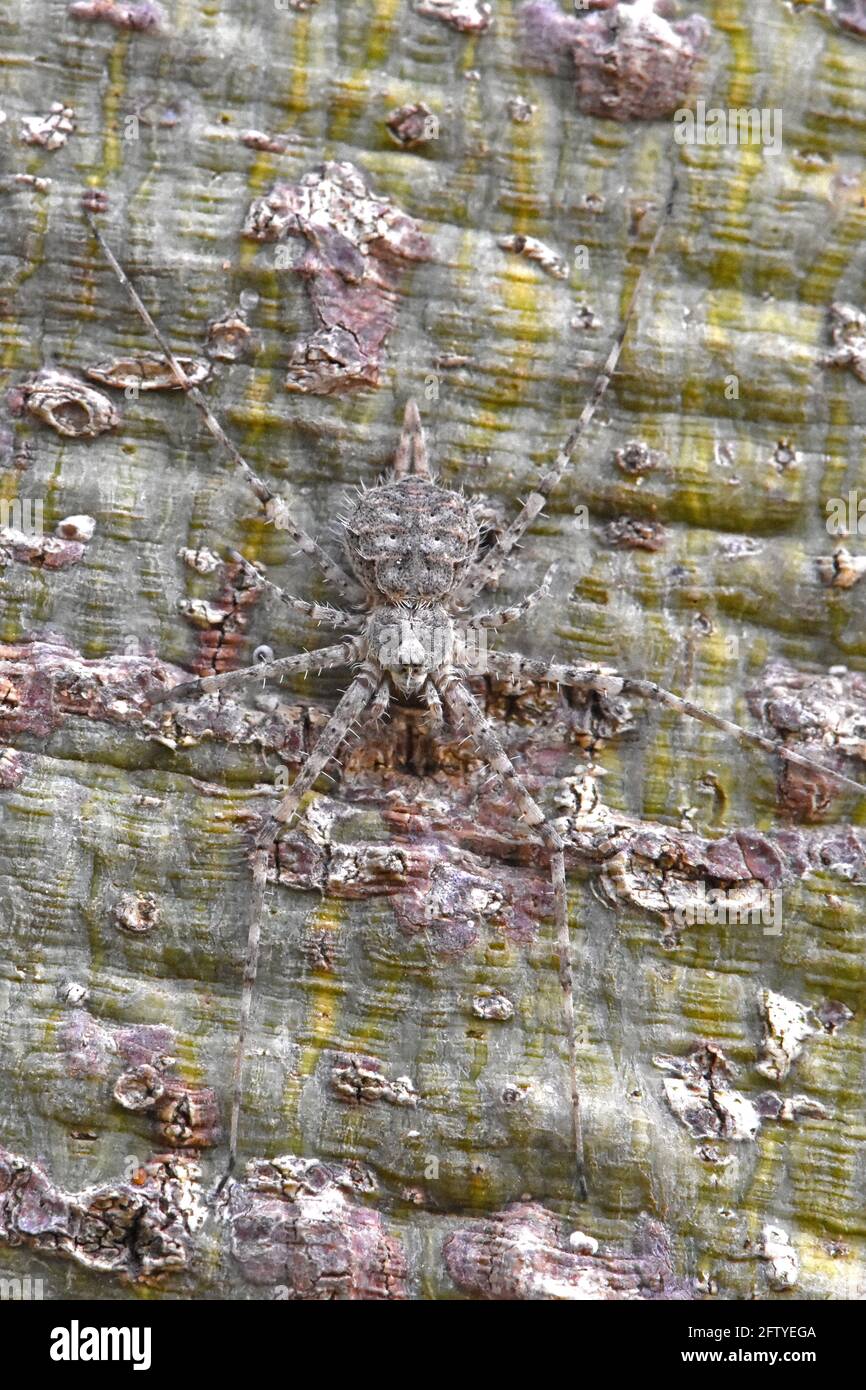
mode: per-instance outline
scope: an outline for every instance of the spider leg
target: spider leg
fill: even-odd
[[[393,477],[396,482],[410,475],[429,478],[429,465],[426,441],[417,405],[413,398],[406,403],[402,430],[393,465]]]
[[[521,677],[570,686],[580,686],[597,690],[612,697],[622,693],[625,679],[612,668],[603,665],[550,663],[543,660],[530,658],[516,652],[487,652],[487,667],[492,674],[504,679],[515,680]]]
[[[363,668],[356,675],[336,706],[334,712],[291,787],[280,801],[279,805],[257,839],[258,847],[272,845],[280,829],[289,824],[295,817],[300,800],[312,786],[331,758],[335,756],[355,721],[370,703],[379,684],[378,677],[368,668]]]
[[[580,438],[590,424],[615,372],[647,271],[655,255],[672,208],[677,184],[674,180],[663,212],[628,300],[618,335],[610,349],[575,425],[560,449],[552,468],[547,471],[527,498],[517,516],[493,544],[487,554],[473,566],[456,597],[456,602],[463,607],[486,586],[497,579],[507,558],[537,516],[541,513],[549,496],[571,465]]]
[[[252,860],[253,880],[247,948],[243,978],[239,1030],[233,1073],[228,1164],[214,1195],[218,1196],[236,1165],[239,1124],[243,1098],[243,1078],[247,1037],[258,964],[261,928],[270,851],[280,832],[294,817],[301,799],[312,786],[331,758],[338,751],[353,723],[369,703],[376,684],[376,676],[364,668],[355,678],[345,692],[287,794],[283,797],[275,813],[267,819],[257,838]]]
[[[365,621],[364,616],[335,608],[331,605],[322,605],[295,597],[290,595],[264,575],[260,570],[237,551],[231,549],[228,554],[232,560],[241,565],[250,580],[271,592],[284,604],[292,610],[310,618],[317,623],[325,623],[337,629],[349,629],[361,627]]]
[[[343,595],[360,593],[359,586],[292,517],[285,499],[274,493],[249,465],[212,413],[202,392],[190,381],[172,350],[171,346],[153,319],[126,273],[118,261],[92,215],[85,211],[84,216],[104,255],[138,314],[158,344],[179,385],[198,410],[210,434],[224,449],[241,471],[251,489],[265,509],[265,514],[278,528],[287,532],[303,553],[316,562],[324,577]]]
[[[190,699],[223,690],[244,682],[248,677],[263,678],[279,677],[314,670],[328,670],[352,663],[359,656],[360,646],[358,639],[351,637],[342,642],[310,651],[306,651],[269,662],[260,662],[255,665],[181,683],[150,695],[150,703],[155,704],[177,699]]]
[[[550,566],[540,587],[529,594],[517,604],[503,609],[486,610],[480,613],[469,616],[465,621],[465,629],[497,629],[517,621],[549,595],[551,585],[557,569],[557,564]]]
[[[574,1010],[574,985],[570,946],[563,841],[556,829],[547,822],[543,812],[525,787],[492,725],[467,687],[455,676],[440,683],[438,687],[452,721],[472,735],[479,749],[510,794],[528,823],[536,829],[549,849],[556,924],[560,983],[569,1060],[573,1146],[581,1197],[586,1195],[585,1171],[579,1094],[577,1083],[577,1067]]]
[[[653,701],[727,734],[743,746],[756,748],[789,762],[829,777],[846,788],[855,790],[861,796],[866,795],[866,785],[844,775],[816,759],[798,752],[780,740],[764,736],[712,712],[650,681],[618,676],[607,668],[573,666],[530,659],[515,653],[488,653],[487,659],[489,672],[511,679],[524,676],[560,685],[593,688],[612,696],[620,693]]]

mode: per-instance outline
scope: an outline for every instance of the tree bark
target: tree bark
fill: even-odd
[[[556,560],[555,598],[500,641],[535,658],[610,663],[859,776],[866,696],[857,517],[866,413],[866,329],[830,305],[862,306],[864,51],[855,6],[787,8],[772,0],[696,2],[695,72],[666,71],[661,115],[625,64],[612,119],[599,115],[593,53],[575,56],[547,12],[527,40],[516,4],[312,3],[124,4],[7,0],[3,21],[2,381],[8,406],[0,435],[0,874],[0,1276],[43,1280],[44,1297],[355,1298],[863,1297],[863,805],[828,777],[799,773],[713,730],[650,707],[480,678],[474,682],[522,775],[565,834],[588,1197],[579,1199],[569,1138],[569,1078],[546,856],[469,747],[402,712],[352,750],[285,842],[265,910],[241,1124],[242,1169],[214,1207],[207,1200],[222,1172],[248,918],[251,834],[326,722],[344,681],[329,675],[203,705],[149,707],[153,684],[248,664],[261,643],[281,655],[336,639],[249,583],[227,553],[236,548],[294,595],[339,603],[211,439],[181,392],[153,387],[153,348],[86,226],[82,195],[174,348],[211,372],[202,390],[253,469],[328,549],[351,488],[374,483],[394,455],[405,399],[416,396],[442,482],[481,498],[494,535],[550,465],[594,385],[677,172],[675,205],[643,284],[616,378],[567,476],[506,573],[494,601],[517,602]],[[781,112],[781,149],[674,141],[678,79],[709,106]],[[297,216],[304,177],[363,181],[339,214]],[[827,533],[831,500],[847,507],[849,538]],[[718,922],[705,894],[726,893]]]

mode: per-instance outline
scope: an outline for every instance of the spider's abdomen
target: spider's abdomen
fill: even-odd
[[[444,597],[460,583],[477,550],[479,530],[469,503],[462,495],[439,487],[427,478],[411,476],[394,483],[387,483],[365,492],[345,522],[347,553],[359,578],[389,600],[405,602],[427,602]]]

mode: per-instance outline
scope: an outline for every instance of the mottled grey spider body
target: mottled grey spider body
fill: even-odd
[[[344,520],[347,556],[357,577],[369,591],[392,603],[433,603],[447,599],[461,583],[478,553],[479,528],[471,503],[460,494],[438,487],[429,477],[417,411],[411,402],[407,408],[403,438],[421,442],[424,472],[419,474],[416,454],[416,470],[407,476],[398,474],[399,458],[395,464],[395,480],[364,492],[353,510]]]
[[[288,507],[249,466],[217,422],[199,388],[190,381],[91,217],[90,226],[140,316],[158,342],[178,382],[198,408],[207,427],[240,468],[269,518],[288,533],[346,604],[339,609],[292,597],[265,580],[265,585],[293,610],[350,634],[332,645],[183,683],[153,695],[154,701],[214,694],[250,679],[277,678],[313,670],[352,667],[353,677],[292,785],[259,831],[252,856],[253,890],[230,1123],[228,1177],[236,1158],[246,1040],[258,957],[260,924],[271,853],[281,832],[295,818],[301,802],[361,716],[380,718],[393,698],[426,706],[435,724],[446,722],[473,739],[483,759],[508,790],[525,821],[549,852],[565,1030],[568,1042],[573,1144],[581,1187],[583,1169],[563,840],[520,779],[495,729],[466,683],[468,673],[484,670],[503,680],[527,678],[615,697],[621,694],[650,699],[719,729],[740,742],[825,774],[863,794],[864,787],[778,741],[745,729],[648,681],[622,676],[607,667],[535,660],[514,652],[487,652],[484,635],[519,619],[548,593],[550,572],[541,588],[512,607],[473,613],[471,605],[484,588],[496,582],[512,552],[570,466],[579,438],[590,422],[614,372],[641,283],[637,278],[620,329],[570,436],[508,527],[482,552],[481,529],[471,500],[431,480],[423,431],[414,401],[408,404],[391,478],[363,492],[342,522],[348,570],[332,558],[293,518]],[[651,243],[644,270],[658,245],[662,220]]]
[[[363,656],[379,678],[377,714],[384,713],[391,690],[401,697],[425,699],[437,722],[441,722],[442,710],[436,683],[447,678],[462,647],[453,620],[453,597],[476,558],[480,534],[472,503],[459,494],[440,487],[430,479],[426,446],[417,407],[411,400],[406,407],[403,431],[394,464],[392,478],[363,493],[343,522],[346,556],[372,607],[363,632]]]

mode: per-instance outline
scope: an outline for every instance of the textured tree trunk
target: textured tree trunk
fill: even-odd
[[[260,643],[280,654],[335,639],[249,582],[227,552],[238,549],[294,595],[337,601],[208,435],[184,395],[139,356],[154,351],[81,215],[82,194],[176,350],[211,371],[203,391],[254,470],[328,548],[350,489],[376,481],[394,453],[405,398],[416,396],[442,481],[481,497],[494,535],[549,465],[591,391],[677,172],[677,194],[611,389],[569,473],[504,577],[496,601],[516,602],[556,560],[555,598],[500,641],[533,657],[602,661],[665,686],[855,776],[866,751],[866,684],[866,650],[856,514],[866,423],[866,323],[830,304],[864,305],[864,29],[856,5],[786,7],[773,0],[703,0],[669,54],[636,57],[598,14],[533,3],[524,30],[515,4],[228,0],[221,5],[6,0],[0,23],[3,87],[0,523],[0,1278],[40,1280],[47,1297],[321,1298],[863,1297],[864,863],[857,796],[659,709],[475,679],[519,771],[565,834],[588,1195],[580,1199],[570,1141],[569,1078],[546,856],[468,745],[429,733],[411,710],[362,738],[283,844],[266,903],[241,1126],[241,1170],[216,1204],[207,1201],[224,1169],[232,1070],[249,915],[251,835],[323,726],[344,682],[338,675],[190,706],[147,705],[154,684],[248,664]],[[763,107],[782,143],[677,143],[671,116],[691,93],[715,107]],[[845,509],[850,538],[827,534],[831,499]]]

